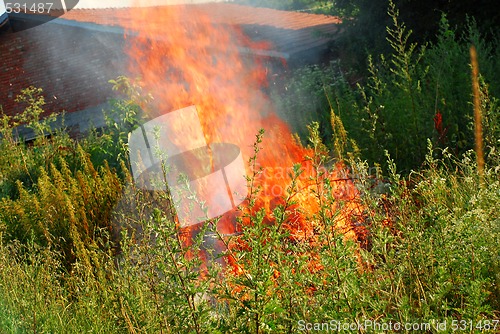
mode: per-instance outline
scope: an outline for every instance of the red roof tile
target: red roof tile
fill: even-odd
[[[188,19],[196,14],[207,14],[214,23],[234,25],[255,25],[270,26],[281,29],[296,30],[327,25],[335,26],[341,22],[337,17],[324,15],[311,14],[300,12],[283,11],[265,8],[252,7],[240,5],[224,3],[206,3],[202,4],[190,5],[181,7],[185,15],[179,18],[181,20]],[[148,17],[148,23],[154,22],[157,13],[166,8],[176,8],[173,10],[178,10],[177,6],[170,6],[168,7],[119,8],[109,9],[75,9],[62,16],[62,18],[83,22],[91,22],[106,25],[116,25],[120,26],[122,22],[135,19],[138,17]]]
[[[201,4],[155,7],[100,9],[75,9],[61,16],[64,19],[126,28],[124,22],[143,20],[149,25],[157,25],[162,34],[164,25],[161,15],[166,10],[176,11],[176,19],[180,22],[188,20],[194,20],[201,16],[207,17],[215,24],[234,26],[241,28],[253,41],[266,41],[272,44],[271,53],[286,59],[296,54],[306,50],[326,45],[339,30],[340,18],[332,16],[312,14],[300,12],[283,11],[266,8],[259,8],[226,3],[207,3]]]

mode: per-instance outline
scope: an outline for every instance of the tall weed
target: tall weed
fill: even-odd
[[[305,121],[319,121],[326,146],[333,147],[332,132],[328,121],[331,109],[342,120],[349,137],[356,141],[364,158],[372,164],[380,164],[387,170],[384,151],[388,150],[398,167],[407,176],[412,169],[418,169],[425,161],[427,139],[431,139],[434,145],[443,149],[448,146],[457,157],[474,147],[473,132],[471,125],[472,110],[471,83],[469,63],[469,46],[474,43],[478,51],[480,72],[484,94],[485,110],[489,109],[487,118],[491,129],[498,121],[496,98],[499,94],[498,63],[494,60],[500,49],[498,40],[488,41],[481,35],[473,19],[468,20],[465,31],[459,31],[450,26],[445,16],[441,19],[439,33],[435,42],[421,45],[409,42],[412,34],[399,19],[399,12],[392,2],[388,11],[393,23],[387,28],[388,36],[387,41],[392,50],[390,54],[367,57],[367,77],[355,83],[348,83],[349,73],[342,69],[342,64],[334,63],[326,67],[314,66],[296,70],[284,94],[276,93],[281,112],[292,125]],[[296,130],[304,140],[307,134],[302,130]]]

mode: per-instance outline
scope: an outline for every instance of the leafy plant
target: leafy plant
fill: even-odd
[[[497,43],[488,42],[480,33],[473,19],[469,20],[465,31],[460,33],[453,29],[444,15],[440,22],[440,29],[436,41],[421,46],[411,41],[412,32],[401,22],[397,8],[392,1],[388,12],[393,24],[387,28],[387,39],[391,52],[377,57],[368,56],[367,77],[363,80],[351,83],[352,74],[343,70],[342,63],[334,62],[327,67],[313,66],[295,70],[284,94],[279,91],[275,94],[280,114],[289,121],[303,139],[306,135],[299,125],[313,121],[319,121],[323,139],[330,148],[335,144],[331,141],[332,129],[329,123],[331,111],[342,120],[349,137],[355,140],[363,156],[373,164],[382,164],[385,169],[384,150],[388,151],[405,174],[419,167],[424,161],[427,139],[431,139],[435,145],[441,148],[450,147],[458,156],[474,146],[470,119],[472,112],[470,93],[469,47],[472,42],[478,50],[481,77],[488,90],[488,99],[493,102],[498,84],[495,62],[491,61],[500,48]],[[489,122],[495,122],[493,117]]]
[[[149,102],[154,98],[149,94],[144,94],[141,87],[135,82],[124,76],[120,76],[110,82],[113,86],[113,90],[119,92],[123,97],[111,100],[108,109],[104,110],[106,124],[106,128],[98,131],[94,128],[82,144],[90,155],[92,162],[96,164],[106,160],[111,167],[116,169],[122,178],[126,177],[126,171],[122,169],[121,161],[126,161],[129,167],[128,154],[128,135],[139,126],[143,122],[144,112]]]

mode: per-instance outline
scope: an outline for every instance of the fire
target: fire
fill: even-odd
[[[310,189],[315,186],[311,178],[317,172],[306,158],[314,153],[293,140],[291,132],[287,124],[276,116],[271,103],[263,91],[266,85],[266,68],[255,58],[248,56],[242,57],[241,48],[259,49],[266,48],[265,44],[256,45],[235,28],[223,25],[192,6],[175,5],[155,8],[153,18],[151,9],[133,9],[137,19],[119,23],[126,28],[127,52],[130,58],[129,69],[133,77],[139,77],[143,88],[154,96],[154,103],[144,107],[152,118],[164,113],[194,105],[197,109],[207,143],[233,143],[241,149],[245,161],[254,154],[253,147],[256,135],[262,127],[266,130],[262,145],[263,150],[259,152],[258,161],[263,170],[257,181],[262,188],[257,206],[266,208],[266,212],[272,212],[272,208],[282,202],[290,181],[289,172],[295,163],[301,163],[304,171],[296,187],[300,190],[293,199],[298,203],[291,209],[295,211],[285,225],[291,232],[292,238],[309,241],[314,235],[314,220],[320,204]],[[348,201],[337,218],[339,227],[349,237],[356,238],[355,234],[349,227],[352,214],[361,214],[361,209],[356,200]],[[335,182],[334,196],[340,199],[356,199],[359,195],[350,180]],[[234,217],[221,218],[219,229],[222,233],[234,233],[234,222],[229,221]],[[186,124],[178,124],[178,133],[182,133],[182,138],[178,138],[180,145],[194,135]],[[339,179],[343,166],[338,165],[336,170],[323,176],[335,180]],[[247,176],[253,172],[248,168]],[[269,215],[267,219],[271,222],[273,218]],[[333,213],[338,208],[330,208]]]

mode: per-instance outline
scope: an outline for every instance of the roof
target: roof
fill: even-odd
[[[34,28],[13,34],[9,33],[0,34],[0,104],[9,115],[20,112],[21,108],[15,104],[14,99],[21,89],[32,85],[43,88],[47,104],[45,109],[49,112],[65,110],[72,112],[100,105],[113,95],[109,81],[120,75],[127,74],[124,47],[126,40],[123,32],[133,33],[123,26],[125,21],[140,24],[140,20],[147,20],[148,24],[155,23],[155,18],[160,17],[163,11],[175,9],[183,11],[178,21],[191,20],[199,14],[207,15],[215,24],[237,27],[254,42],[271,41],[271,48],[265,51],[265,55],[289,60],[300,57],[311,49],[324,48],[333,37],[327,35],[337,32],[339,20],[335,17],[251,7],[224,3],[211,3],[197,5],[110,9],[73,9],[59,18]],[[165,34],[159,21],[159,34]]]
[[[61,16],[63,19],[81,22],[95,23],[100,25],[117,26],[124,28],[123,23],[133,21],[142,20],[149,25],[158,25],[160,33],[164,33],[163,28],[162,16],[166,15],[170,11],[176,11],[176,19],[180,22],[188,20],[194,20],[200,17],[209,17],[212,23],[240,28],[253,42],[265,41],[271,44],[271,54],[287,60],[304,51],[326,46],[332,39],[333,35],[339,31],[340,18],[333,16],[278,10],[225,3],[204,3],[203,4],[181,5],[132,8],[84,9],[74,9]],[[55,15],[61,15],[56,11]]]
[[[84,22],[91,22],[106,25],[119,25],[126,20],[137,19],[139,12],[143,18],[146,13],[150,21],[154,21],[158,14],[165,10],[183,10],[186,16],[179,19],[187,19],[194,16],[193,14],[207,14],[213,22],[235,25],[248,25],[271,26],[283,29],[297,30],[324,25],[337,24],[341,22],[338,17],[332,16],[277,10],[266,8],[252,7],[227,3],[205,3],[203,4],[183,5],[161,6],[149,7],[93,9],[74,9],[65,14],[62,18]]]

